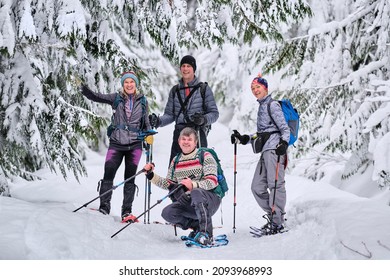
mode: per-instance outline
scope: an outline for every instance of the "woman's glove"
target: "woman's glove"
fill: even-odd
[[[276,152],[276,155],[280,156],[285,155],[288,147],[288,143],[285,141],[281,139],[279,143],[276,147],[275,154]]]

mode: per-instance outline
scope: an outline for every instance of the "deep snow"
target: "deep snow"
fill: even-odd
[[[249,146],[238,146],[237,159],[236,232],[233,234],[233,158],[233,146],[230,142],[230,131],[223,124],[214,124],[209,137],[210,147],[214,147],[219,154],[230,186],[230,191],[223,201],[222,207],[213,218],[215,234],[226,233],[230,241],[228,246],[204,250],[186,248],[178,236],[187,234],[179,228],[177,237],[172,226],[156,224],[152,221],[164,222],[160,215],[162,208],[170,202],[168,198],[151,210],[150,224],[144,224],[143,216],[140,222],[129,226],[115,237],[109,238],[124,225],[119,222],[122,193],[121,186],[114,191],[112,203],[112,215],[106,216],[94,211],[84,208],[73,214],[74,210],[97,196],[96,188],[98,180],[102,178],[105,150],[101,153],[89,152],[85,162],[89,175],[78,182],[71,177],[67,182],[59,175],[53,174],[46,170],[36,172],[43,180],[32,182],[16,179],[11,184],[11,197],[0,197],[0,237],[0,259],[5,260],[241,260],[240,264],[245,260],[363,260],[367,259],[390,260],[390,208],[378,199],[362,198],[325,183],[314,182],[304,178],[286,175],[287,193],[287,233],[256,239],[249,234],[249,225],[261,226],[264,222],[262,218],[263,213],[255,202],[250,190],[250,184],[258,155],[254,155]],[[154,142],[153,155],[157,173],[162,175],[166,173],[173,127],[160,128]],[[144,212],[144,192],[145,178],[142,173],[136,180],[139,190],[133,209],[135,216]],[[151,206],[167,194],[164,190],[152,185]],[[115,184],[123,181],[123,166],[117,173]],[[144,165],[146,159],[143,155],[139,169]],[[99,207],[96,199],[89,207]]]

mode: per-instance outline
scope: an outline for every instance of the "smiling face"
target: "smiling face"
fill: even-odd
[[[123,87],[125,93],[129,95],[132,94],[134,94],[136,91],[136,83],[132,78],[128,78],[124,80]]]
[[[180,68],[181,74],[185,85],[186,84],[187,84],[193,80],[195,76],[193,67],[189,64],[184,63]]]
[[[181,149],[184,154],[188,154],[192,152],[196,148],[197,144],[197,142],[195,134],[192,133],[188,135],[181,135],[178,140],[179,145]]]
[[[268,90],[263,85],[256,83],[252,83],[251,86],[252,93],[256,98],[257,99],[261,99],[265,97],[268,93]]]

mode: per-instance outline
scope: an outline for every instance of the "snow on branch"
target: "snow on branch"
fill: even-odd
[[[93,117],[97,118],[101,118],[101,116],[97,115],[90,111],[86,109],[82,108],[81,107],[72,105],[67,102],[61,97],[57,99],[59,100],[58,101],[63,104],[71,108],[72,108],[77,111],[80,111],[92,116]]]
[[[321,28],[314,28],[310,30],[309,31],[308,37],[320,35],[325,33],[329,33],[336,29],[341,29],[358,20],[370,13],[374,10],[377,4],[375,3],[374,3],[367,7],[365,6],[360,7],[357,11],[353,13],[341,21],[334,21],[324,24],[323,24]]]

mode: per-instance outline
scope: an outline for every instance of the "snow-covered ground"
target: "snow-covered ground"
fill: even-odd
[[[187,249],[180,239],[180,235],[188,233],[179,229],[176,237],[172,226],[152,223],[156,221],[164,222],[159,213],[170,202],[168,198],[151,210],[150,224],[144,223],[143,216],[139,223],[132,224],[112,239],[111,236],[125,225],[119,223],[119,218],[122,196],[122,188],[118,187],[113,194],[111,216],[105,216],[95,211],[84,208],[75,213],[75,209],[99,195],[96,191],[98,180],[102,178],[105,150],[101,154],[90,152],[85,163],[88,171],[88,177],[80,179],[80,183],[70,177],[67,182],[59,175],[53,174],[46,170],[42,170],[36,173],[44,179],[30,183],[19,179],[13,181],[11,185],[11,197],[0,197],[0,259],[5,260],[185,260],[239,260],[242,266],[244,260],[390,260],[390,208],[374,199],[364,198],[339,190],[336,186],[311,181],[304,178],[287,175],[286,180],[288,202],[287,207],[287,233],[255,239],[249,233],[249,225],[261,226],[265,221],[260,217],[264,214],[255,201],[250,190],[250,184],[258,155],[254,155],[249,146],[238,146],[237,161],[236,229],[233,233],[233,187],[233,146],[230,142],[230,131],[223,124],[214,124],[209,137],[210,147],[214,147],[220,156],[230,187],[230,191],[223,201],[222,208],[214,217],[215,234],[226,233],[230,242],[228,246],[210,249]],[[157,173],[162,175],[166,174],[173,126],[159,129],[154,141],[153,156]],[[135,179],[139,189],[133,208],[134,215],[140,215],[144,210],[145,178],[142,173]],[[167,194],[164,190],[152,185],[151,206]],[[123,181],[123,167],[120,168],[114,183],[117,184]],[[98,207],[98,200],[96,200],[89,207]],[[139,169],[144,165],[145,159],[144,154]]]

